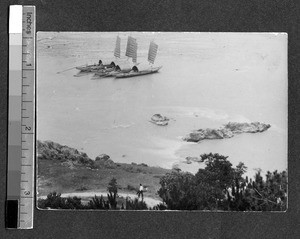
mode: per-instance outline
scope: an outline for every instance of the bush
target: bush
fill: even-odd
[[[117,195],[118,189],[117,180],[115,178],[111,178],[113,179],[109,182],[109,187],[108,185],[107,189],[109,193],[107,195],[109,203],[111,207],[111,209],[116,209],[117,207]]]
[[[38,202],[38,207],[44,209],[48,208],[57,209],[82,209],[83,207],[82,203],[81,202],[81,198],[76,197],[76,196],[72,198],[71,197],[67,198],[63,198],[62,199],[61,194],[54,192],[48,194],[46,199],[39,199]]]
[[[169,210],[220,210],[243,211],[282,211],[286,210],[287,204],[287,172],[267,172],[266,179],[262,178],[260,169],[255,175],[254,180],[242,177],[248,168],[243,163],[239,163],[235,168],[227,159],[228,157],[217,154],[201,154],[201,162],[204,162],[206,166],[204,169],[199,169],[195,175],[178,171],[174,171],[160,178],[160,188],[158,193]]]
[[[136,191],[137,192],[138,191],[137,188],[136,188],[133,186],[128,184],[127,186],[127,190],[132,191]]]
[[[153,210],[167,210],[167,206],[165,204],[161,203],[159,204],[158,204],[151,209]]]
[[[76,197],[69,197],[63,201],[65,201],[65,204],[61,205],[64,206],[61,208],[66,209],[83,209],[84,207],[81,202],[81,198],[79,198],[75,196]]]
[[[80,187],[75,190],[76,191],[85,191],[89,189],[90,188],[88,188],[85,186],[81,185]]]
[[[148,208],[147,204],[143,201],[139,201],[138,198],[136,198],[133,200],[126,198],[126,210],[147,210]]]
[[[104,200],[102,195],[99,197],[96,196],[96,195],[91,199],[93,200],[90,200],[87,206],[87,209],[109,209],[109,205],[108,201],[106,201]]]
[[[173,171],[172,173],[168,173],[160,179],[161,187],[158,192],[159,196],[163,199],[163,202],[167,204],[168,209],[175,210],[196,210],[197,206],[195,203],[196,196],[195,195],[195,177],[193,174],[189,173],[177,172]]]

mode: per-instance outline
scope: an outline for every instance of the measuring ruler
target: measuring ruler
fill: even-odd
[[[9,87],[8,146],[7,198],[6,203],[6,228],[29,229],[33,228],[33,221],[34,199],[35,194],[34,185],[35,159],[35,33],[35,6],[28,6],[12,5],[10,8],[9,31]]]

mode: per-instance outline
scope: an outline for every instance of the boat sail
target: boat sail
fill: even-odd
[[[137,46],[136,39],[130,36],[128,36],[126,51],[125,56],[130,57],[128,58],[133,58],[136,53],[137,49]]]
[[[137,63],[137,51],[138,45],[136,41],[133,43],[133,50],[132,61],[133,63]]]
[[[151,74],[156,73],[162,68],[162,66],[156,67],[152,67],[152,66],[154,63],[157,53],[158,49],[158,45],[152,41],[150,43],[148,54],[148,61],[151,65],[151,69],[143,70],[140,71],[135,65],[130,72],[126,73],[121,73],[114,76],[117,78],[125,78],[138,76]],[[137,50],[137,46],[136,42],[133,43],[133,51],[136,50]],[[132,55],[131,56],[133,59],[133,61],[136,60]]]
[[[114,55],[116,58],[120,58],[121,56],[121,38],[118,36],[117,35],[116,42],[116,43],[114,51]]]
[[[152,64],[154,64],[155,59],[157,54],[158,49],[158,45],[155,43],[153,42],[155,41],[151,41],[150,44],[148,54],[148,62]]]
[[[106,69],[100,70],[97,72],[95,72],[95,76],[102,77],[102,78],[105,77],[114,76],[120,73],[127,73],[131,71],[131,68],[125,68],[121,69],[118,65],[113,68]],[[136,63],[137,57],[137,44],[136,39],[130,36],[129,35],[127,42],[127,44],[125,56],[126,56],[133,59],[131,60]],[[121,38],[118,36],[117,35],[116,42],[116,43],[114,51],[114,55],[115,57],[120,59],[121,57]]]

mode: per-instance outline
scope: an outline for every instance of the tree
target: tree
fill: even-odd
[[[281,211],[286,210],[287,202],[287,175],[286,171],[280,172],[276,171],[266,173],[265,180],[261,173],[262,172],[259,168],[253,179],[243,176],[247,169],[244,163],[240,162],[235,168],[228,160],[229,157],[211,153],[201,155],[201,162],[205,163],[205,169],[199,169],[195,175],[179,171],[174,171],[163,176],[160,181],[161,188],[159,189],[158,193],[169,210],[221,210],[244,211]]]
[[[111,207],[111,209],[116,209],[117,205],[117,190],[118,192],[117,184],[117,180],[115,178],[111,178],[113,179],[109,182],[109,187],[108,185],[107,189],[109,193],[107,194],[109,203],[110,203]]]
[[[224,209],[224,207],[228,207],[225,200],[230,200],[230,194],[228,190],[233,186],[238,175],[243,173],[243,165],[240,165],[239,168],[233,168],[231,163],[226,159],[229,157],[223,155],[215,154],[209,153],[211,154],[206,154],[200,155],[201,159],[201,162],[204,162],[206,166],[204,169],[199,169],[195,176],[196,176],[196,180],[197,188],[196,187],[198,209],[204,209],[211,210]]]
[[[286,210],[287,206],[287,172],[285,171],[279,173],[277,170],[272,173],[268,171],[266,175],[266,180],[264,181],[261,175],[261,170],[258,170],[255,175],[255,179],[252,184],[249,184],[248,187],[252,188],[253,192],[251,196],[251,209],[253,210],[266,211],[270,211],[274,210],[281,211]]]
[[[186,173],[178,171],[174,171],[167,174],[160,179],[160,183],[161,187],[158,192],[159,196],[164,200],[162,201],[166,203],[168,209],[175,210],[192,210],[196,209],[195,200],[194,202],[195,197],[193,188],[195,187],[195,176],[190,173]]]

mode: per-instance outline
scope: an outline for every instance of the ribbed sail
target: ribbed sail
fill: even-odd
[[[151,43],[150,41],[150,44],[148,54],[148,60],[152,65],[154,62],[157,54],[158,46],[158,45],[152,41]]]
[[[114,51],[114,56],[118,58],[120,58],[121,52],[121,38],[118,36],[117,35],[116,43]]]
[[[133,49],[132,62],[135,63],[137,62],[137,51],[138,45],[136,41],[133,43]]]
[[[133,57],[135,47],[136,39],[130,36],[129,35],[127,42],[127,44],[125,56],[129,57]]]

